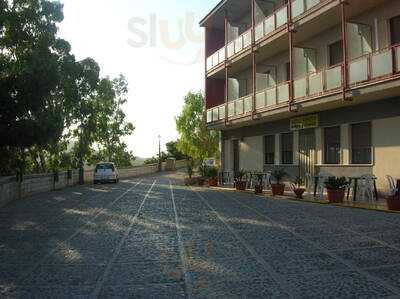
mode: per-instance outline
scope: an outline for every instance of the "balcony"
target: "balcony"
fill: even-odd
[[[297,78],[293,81],[293,98],[294,102],[310,101],[315,99],[319,99],[343,92],[344,83],[343,81],[344,69],[346,69],[348,78],[348,84],[345,91],[349,91],[367,86],[380,84],[400,78],[400,45],[396,45],[367,54],[352,60],[347,63],[346,68],[341,64],[312,72],[303,77]],[[261,113],[267,110],[273,110],[288,105],[290,98],[290,82],[284,82],[256,93],[255,106],[253,110],[252,94],[207,111],[207,123],[210,124],[224,119],[225,108],[221,107],[226,107],[228,120],[245,117],[253,113]],[[221,116],[220,110],[224,112]]]
[[[263,38],[271,35],[282,27],[287,24],[288,16],[288,9],[287,5],[284,5],[284,6],[278,9],[269,16],[265,18],[266,19],[255,26],[255,40],[258,41]]]
[[[206,67],[207,73],[217,68],[222,66],[225,61],[230,59],[250,48],[252,41],[252,33],[253,29],[251,28],[229,43],[206,58]],[[286,26],[288,22],[288,5],[286,4],[273,11],[254,27],[255,45],[261,45],[263,41],[287,28]],[[294,0],[292,3],[292,20],[295,21],[307,13],[318,8],[320,4],[326,3],[330,0]]]

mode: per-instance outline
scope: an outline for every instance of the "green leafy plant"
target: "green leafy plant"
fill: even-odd
[[[246,176],[247,172],[243,169],[240,170],[236,172],[234,177],[236,181],[243,181],[243,178]]]
[[[218,177],[218,173],[219,169],[216,167],[206,167],[207,171],[206,169],[206,177],[211,178],[216,178]]]
[[[282,180],[287,176],[287,172],[283,169],[278,169],[274,170],[271,174],[271,176],[275,179],[276,183],[277,184],[281,184]]]
[[[293,187],[293,189],[301,189],[304,183],[304,180],[299,176],[297,176],[294,180],[292,185]]]
[[[329,177],[325,182],[325,187],[329,190],[340,190],[346,188],[349,184],[346,178],[344,177]]]
[[[257,184],[258,186],[262,186],[263,185],[264,175],[265,174],[259,173],[255,173],[254,175],[256,178]]]

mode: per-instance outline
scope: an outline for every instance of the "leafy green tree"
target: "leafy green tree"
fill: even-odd
[[[176,119],[176,123],[177,129],[180,135],[180,138],[178,142],[178,149],[185,155],[196,161],[201,161],[208,157],[213,157],[217,156],[218,148],[218,140],[219,140],[217,132],[207,130],[204,119],[204,101],[203,96],[200,92],[196,93],[189,92],[184,99],[184,104],[182,112]]]
[[[123,105],[127,103],[128,84],[124,76],[122,75],[112,81],[107,78],[102,80],[99,85],[98,100],[97,102],[99,106],[96,130],[96,139],[105,151],[107,160],[112,161],[118,164],[122,164],[118,166],[132,166],[127,164],[127,157],[133,161],[134,159],[133,154],[126,150],[127,146],[121,139],[122,137],[132,135],[135,129],[132,123],[126,121],[126,116],[122,109]],[[126,158],[119,162],[121,156]]]
[[[178,149],[178,141],[171,141],[166,144],[168,157],[171,157],[176,159],[177,160],[182,160],[186,158],[184,154]]]

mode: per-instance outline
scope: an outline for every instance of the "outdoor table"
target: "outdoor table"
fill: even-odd
[[[358,185],[358,181],[362,178],[360,177],[349,177],[349,186],[350,186],[353,180],[354,180],[354,184],[353,201],[357,201],[356,200]],[[317,190],[320,176],[315,176],[314,179],[315,184],[314,185],[314,199],[316,196]],[[375,177],[373,177],[374,185],[374,194],[377,201],[378,201],[378,194],[376,182],[377,178]],[[350,189],[352,188],[348,187],[347,200],[349,200],[350,194]],[[400,186],[400,178],[397,182],[398,186],[398,189]],[[400,193],[398,194],[399,198],[400,198]]]
[[[349,184],[347,196],[347,200],[349,200],[350,194],[350,186],[352,182],[354,180],[353,201],[357,201],[356,200],[358,185],[358,181],[362,178],[360,177],[349,177]],[[374,187],[374,193],[376,201],[378,201],[378,194],[377,187],[376,183],[377,177],[373,177]]]

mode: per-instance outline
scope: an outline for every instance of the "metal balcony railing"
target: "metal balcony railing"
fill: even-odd
[[[400,45],[396,45],[370,53],[349,61],[346,68],[341,64],[329,67],[306,75],[293,81],[293,100],[304,100],[317,98],[343,91],[344,68],[347,70],[348,78],[348,88],[356,88],[364,85],[375,84],[398,78],[400,78]],[[272,109],[290,101],[289,93],[290,87],[290,82],[284,82],[256,93],[254,111],[261,111],[267,109]],[[228,119],[247,115],[253,111],[253,97],[250,95],[231,102],[227,104]],[[222,106],[211,109],[207,111],[207,123],[225,119],[225,110],[221,113]],[[219,115],[213,110],[218,109]]]
[[[270,15],[265,18],[262,22],[255,26],[255,40],[257,41],[264,37],[269,35],[276,31],[278,29],[287,24],[288,18],[288,9],[287,5],[284,5],[276,10]]]

